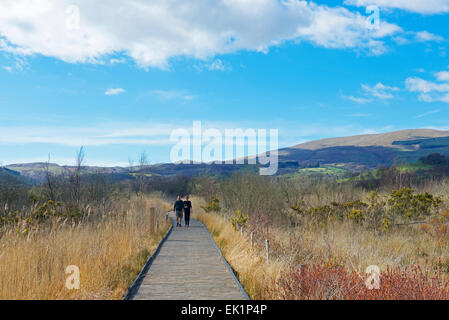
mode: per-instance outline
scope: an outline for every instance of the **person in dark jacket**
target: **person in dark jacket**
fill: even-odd
[[[185,225],[188,226],[189,226],[190,220],[190,216],[192,205],[190,199],[189,201],[189,196],[186,196],[186,200],[184,202],[184,215]]]
[[[181,224],[183,216],[184,202],[182,201],[180,196],[178,196],[177,199],[174,204],[174,210],[176,215],[177,227],[181,227],[182,226]]]

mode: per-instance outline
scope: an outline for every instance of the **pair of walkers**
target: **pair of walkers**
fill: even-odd
[[[190,220],[190,213],[192,206],[190,199],[189,201],[189,196],[186,196],[186,200],[184,202],[181,198],[181,196],[178,196],[177,199],[174,204],[174,210],[176,214],[177,226],[177,227],[181,227],[182,226],[182,222],[183,214],[184,213],[185,226],[189,226]]]

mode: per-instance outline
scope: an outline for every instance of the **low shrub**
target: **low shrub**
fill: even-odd
[[[342,267],[330,265],[328,262],[319,264],[303,266],[289,272],[265,293],[265,298],[270,298],[274,295],[281,299],[296,300],[444,300],[449,298],[449,284],[440,271],[436,272],[416,266],[402,268],[398,267],[388,269],[380,274],[379,288],[368,289],[366,282],[370,275],[361,275],[353,271],[349,271]]]

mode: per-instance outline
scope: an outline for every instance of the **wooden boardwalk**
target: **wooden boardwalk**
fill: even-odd
[[[246,295],[219,251],[205,226],[198,221],[192,219],[189,227],[178,227],[174,226],[172,231],[164,242],[146,274],[143,275],[143,279],[137,288],[137,292],[129,299],[142,300],[200,300],[204,299],[221,300],[236,300],[249,299]]]

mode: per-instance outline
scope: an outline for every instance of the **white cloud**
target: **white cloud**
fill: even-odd
[[[154,96],[155,96],[159,99],[164,101],[169,100],[174,100],[179,99],[188,101],[193,100],[197,97],[196,96],[189,93],[188,91],[184,90],[153,90],[149,93]]]
[[[209,59],[219,54],[226,54],[244,50],[267,52],[271,46],[275,46],[287,41],[309,41],[316,45],[328,48],[350,48],[358,51],[365,50],[373,54],[382,54],[386,49],[382,39],[401,31],[398,26],[382,22],[379,30],[368,30],[365,16],[341,7],[330,7],[309,2],[293,0],[201,0],[189,2],[170,0],[163,1],[147,0],[124,1],[120,0],[66,0],[56,1],[2,0],[0,4],[0,50],[22,56],[39,54],[72,63],[112,63],[111,56],[124,55],[131,57],[141,67],[168,68],[170,58],[184,56],[199,59]],[[70,5],[76,5],[79,10],[79,26],[76,14],[78,10],[67,10]]]
[[[372,115],[373,114],[361,113],[356,113],[352,114],[348,114],[347,116],[350,117],[371,117]]]
[[[412,43],[421,42],[441,42],[446,40],[442,37],[438,35],[431,33],[427,31],[420,31],[418,32],[405,32],[400,35],[393,38],[394,41],[400,45],[404,45]]]
[[[8,72],[11,73],[13,73],[14,69],[12,66],[3,66],[2,68]]]
[[[222,60],[218,58],[210,62],[202,63],[198,63],[194,65],[195,69],[200,72],[205,71],[203,70],[216,71],[220,71],[224,72],[233,70],[230,64],[225,62]]]
[[[371,86],[364,84],[362,84],[362,88],[367,94],[371,95],[380,99],[389,99],[393,98],[393,96],[392,92],[399,91],[399,88],[395,87],[386,86],[381,83],[377,83],[375,86]]]
[[[344,3],[350,5],[361,6],[376,5],[382,8],[400,9],[413,12],[424,14],[434,14],[445,13],[449,12],[449,0],[345,0]]]
[[[123,58],[111,58],[109,61],[110,64],[118,64],[125,63],[126,61],[126,59],[122,57]]]
[[[417,119],[425,117],[429,115],[435,114],[440,112],[440,110],[433,110],[422,114],[420,114],[414,117]]]
[[[444,40],[444,38],[438,35],[431,33],[427,31],[420,31],[415,34],[416,39],[419,41],[427,42],[428,41],[440,42]]]
[[[149,124],[145,125],[133,124],[115,124],[104,125],[100,125],[89,127],[58,127],[54,126],[50,127],[22,127],[18,126],[14,127],[0,127],[0,145],[37,144],[52,144],[75,147],[86,146],[119,145],[165,145],[169,143],[169,137],[172,127],[160,124]]]
[[[230,70],[230,67],[226,65],[225,64],[221,59],[217,59],[212,62],[212,63],[208,65],[208,69],[211,71],[223,71]]]
[[[429,81],[416,77],[413,77],[406,79],[406,86],[410,92],[417,92],[428,93],[436,91],[437,92],[449,92],[449,83],[437,83]]]
[[[351,48],[359,50],[366,50],[370,53],[376,55],[382,54],[387,50],[383,42],[378,39],[395,34],[403,30],[396,25],[391,24],[381,21],[380,26],[378,30],[373,30],[368,27],[367,17],[350,11],[341,7],[332,8],[325,6],[320,6],[310,3],[309,7],[312,9],[310,13],[310,24],[306,26],[297,28],[298,38],[308,40],[317,45],[329,48]]]
[[[22,71],[27,68],[28,63],[27,62],[23,57],[19,56],[13,54],[13,59],[12,64],[2,66],[3,69],[10,73],[13,73]],[[0,38],[0,51],[2,50],[1,43],[2,38],[1,40]]]
[[[364,104],[372,102],[375,99],[383,99],[381,100],[391,99],[394,97],[392,93],[401,90],[396,87],[387,86],[379,82],[376,85],[372,86],[366,84],[362,84],[361,87],[363,92],[363,96],[355,97],[357,96],[346,96],[342,95],[343,98],[354,102],[360,104]]]
[[[0,127],[0,146],[13,146],[23,148],[24,145],[39,144],[46,144],[73,147],[95,147],[111,145],[150,146],[168,147],[173,145],[169,138],[174,129],[182,128],[192,133],[193,122],[185,121],[177,121],[181,124],[174,126],[165,122],[141,122],[127,123],[121,122],[99,123],[81,127],[73,126],[7,126]],[[279,128],[281,145],[286,147],[297,143],[301,140],[308,140],[331,137],[345,136],[364,133],[366,129],[357,124],[353,124],[342,126],[333,126],[326,122],[314,123],[299,123],[295,121],[286,120],[278,121],[274,120],[269,123],[243,120],[232,122],[226,122],[210,121],[202,123],[203,132],[208,129],[216,129],[224,134],[226,129],[249,128],[273,129]]]
[[[112,88],[108,89],[105,93],[105,95],[117,95],[125,92],[126,91],[122,88]]]
[[[441,71],[436,73],[435,72],[435,77],[440,81],[448,81],[449,83],[449,71]]]
[[[371,102],[372,102],[372,100],[367,98],[361,97],[347,96],[343,96],[344,98],[354,102],[357,103],[361,104],[365,104]]]
[[[419,93],[418,98],[421,101],[430,103],[433,102],[442,102],[449,103],[449,72],[445,71],[435,73],[435,76],[439,82],[435,82],[426,80],[418,77],[410,77],[405,80],[406,88],[411,92],[415,92]]]

